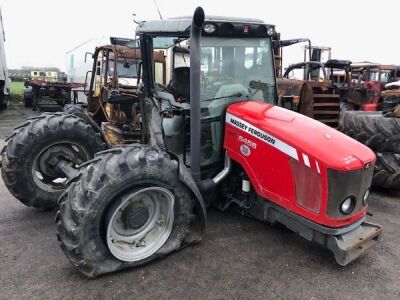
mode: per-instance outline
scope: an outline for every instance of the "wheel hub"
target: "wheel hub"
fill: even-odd
[[[74,168],[86,161],[90,158],[86,151],[82,147],[70,142],[65,142],[63,143],[56,143],[45,148],[33,159],[32,170],[32,175],[35,183],[43,189],[50,192],[60,191],[65,189],[65,183],[67,176],[57,166],[60,161],[66,162],[70,167]]]
[[[172,230],[174,219],[174,196],[169,190],[155,186],[132,191],[120,197],[109,210],[106,218],[107,230],[106,237],[108,248],[113,255],[120,260],[129,262],[138,261],[150,256],[163,246],[167,240]]]
[[[58,176],[61,174],[54,169],[60,159],[63,159],[69,162],[74,160],[75,155],[72,149],[66,147],[60,146],[55,146],[48,149],[40,156],[39,161],[39,167],[41,172],[43,176],[52,177]]]
[[[134,204],[130,204],[123,212],[121,215],[121,218],[124,225],[127,229],[131,229],[136,230],[144,226],[144,225],[147,221],[149,218],[149,211],[146,207],[140,206],[142,207],[137,207],[136,208]]]

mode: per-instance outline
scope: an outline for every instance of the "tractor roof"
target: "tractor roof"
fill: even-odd
[[[393,65],[388,65],[376,63],[367,62],[363,62],[361,63],[352,63],[351,66],[353,69],[358,68],[362,68],[366,67],[373,68],[378,68],[386,70],[394,70],[395,68],[395,66]]]
[[[167,19],[148,21],[142,21],[138,26],[136,30],[138,34],[147,33],[184,33],[190,31],[190,27],[192,23],[192,16],[185,16],[181,17]],[[272,26],[274,25],[265,24],[262,20],[249,18],[224,17],[220,16],[206,16],[205,23],[209,22],[212,23],[234,23],[238,24],[261,25]]]
[[[97,47],[96,50],[97,52],[103,50],[110,50],[114,52],[118,53],[118,57],[125,59],[128,59],[137,60],[141,59],[141,52],[139,48],[131,48],[126,46],[120,45],[102,45],[104,46]],[[154,59],[157,62],[164,62],[165,60],[164,54],[160,51],[153,51]]]
[[[97,47],[97,50],[109,50],[117,52],[119,56],[129,59],[140,59],[141,57],[140,49],[133,49],[126,47],[128,46],[114,45],[104,45]]]

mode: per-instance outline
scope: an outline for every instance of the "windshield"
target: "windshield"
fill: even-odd
[[[117,66],[117,70],[118,78],[136,78],[137,76],[137,61],[128,60],[126,61],[118,61]],[[111,60],[109,63],[109,74],[113,74],[114,70],[114,61]]]
[[[379,81],[384,84],[390,82],[394,74],[391,74],[395,72],[391,70],[383,70],[375,69],[371,69],[370,72],[369,80],[375,81]],[[379,77],[380,74],[380,79]]]
[[[221,162],[223,158],[222,148],[224,125],[224,113],[228,105],[236,102],[252,100],[260,100],[273,103],[275,99],[275,73],[273,65],[273,55],[270,40],[266,38],[242,38],[220,37],[202,37],[201,75],[201,141],[202,145],[201,154],[201,165],[206,166]]]
[[[381,75],[381,79],[380,81],[385,84],[390,82],[392,81],[392,77],[394,77],[394,71],[390,70],[382,70]]]
[[[275,77],[273,65],[270,40],[266,38],[238,38],[216,37],[202,37],[202,52],[201,71],[202,75],[201,88],[201,97],[202,101],[210,101],[215,98],[228,97],[234,95],[238,98],[250,100],[262,100],[272,103],[275,98]]]

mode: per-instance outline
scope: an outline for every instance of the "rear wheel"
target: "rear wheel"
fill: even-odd
[[[343,112],[340,120],[339,129],[340,130],[347,135],[366,145],[376,152],[389,152],[400,153],[400,118],[391,118],[382,116],[382,114],[378,112],[356,112]]]
[[[82,171],[79,179],[71,184],[67,191],[60,197],[60,207],[57,215],[58,239],[62,249],[72,264],[88,277],[95,277],[102,274],[140,265],[152,261],[180,248],[189,231],[189,227],[194,218],[193,211],[195,196],[179,179],[177,162],[166,153],[160,150],[146,146],[130,145],[111,149],[98,154]]]
[[[26,205],[41,209],[50,209],[56,207],[58,198],[66,188],[66,177],[55,167],[60,159],[66,162],[75,169],[81,164],[93,158],[94,154],[105,149],[106,145],[102,139],[100,133],[96,132],[91,125],[79,118],[68,114],[57,113],[44,115],[30,119],[24,124],[16,128],[13,134],[8,140],[2,154],[2,177],[9,191],[19,200]]]

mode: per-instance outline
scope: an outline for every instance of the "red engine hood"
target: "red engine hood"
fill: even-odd
[[[261,131],[283,142],[287,154],[297,159],[306,163],[310,159],[315,159],[329,168],[340,170],[352,170],[362,168],[367,164],[375,161],[375,155],[371,149],[336,130],[317,121],[292,111],[265,103],[258,101],[249,101],[229,105],[227,112],[227,122],[235,122],[229,119],[232,116],[244,121],[242,130],[252,130],[254,134],[260,135]],[[244,124],[248,123],[252,125],[252,129]],[[260,132],[253,131],[260,128]]]

